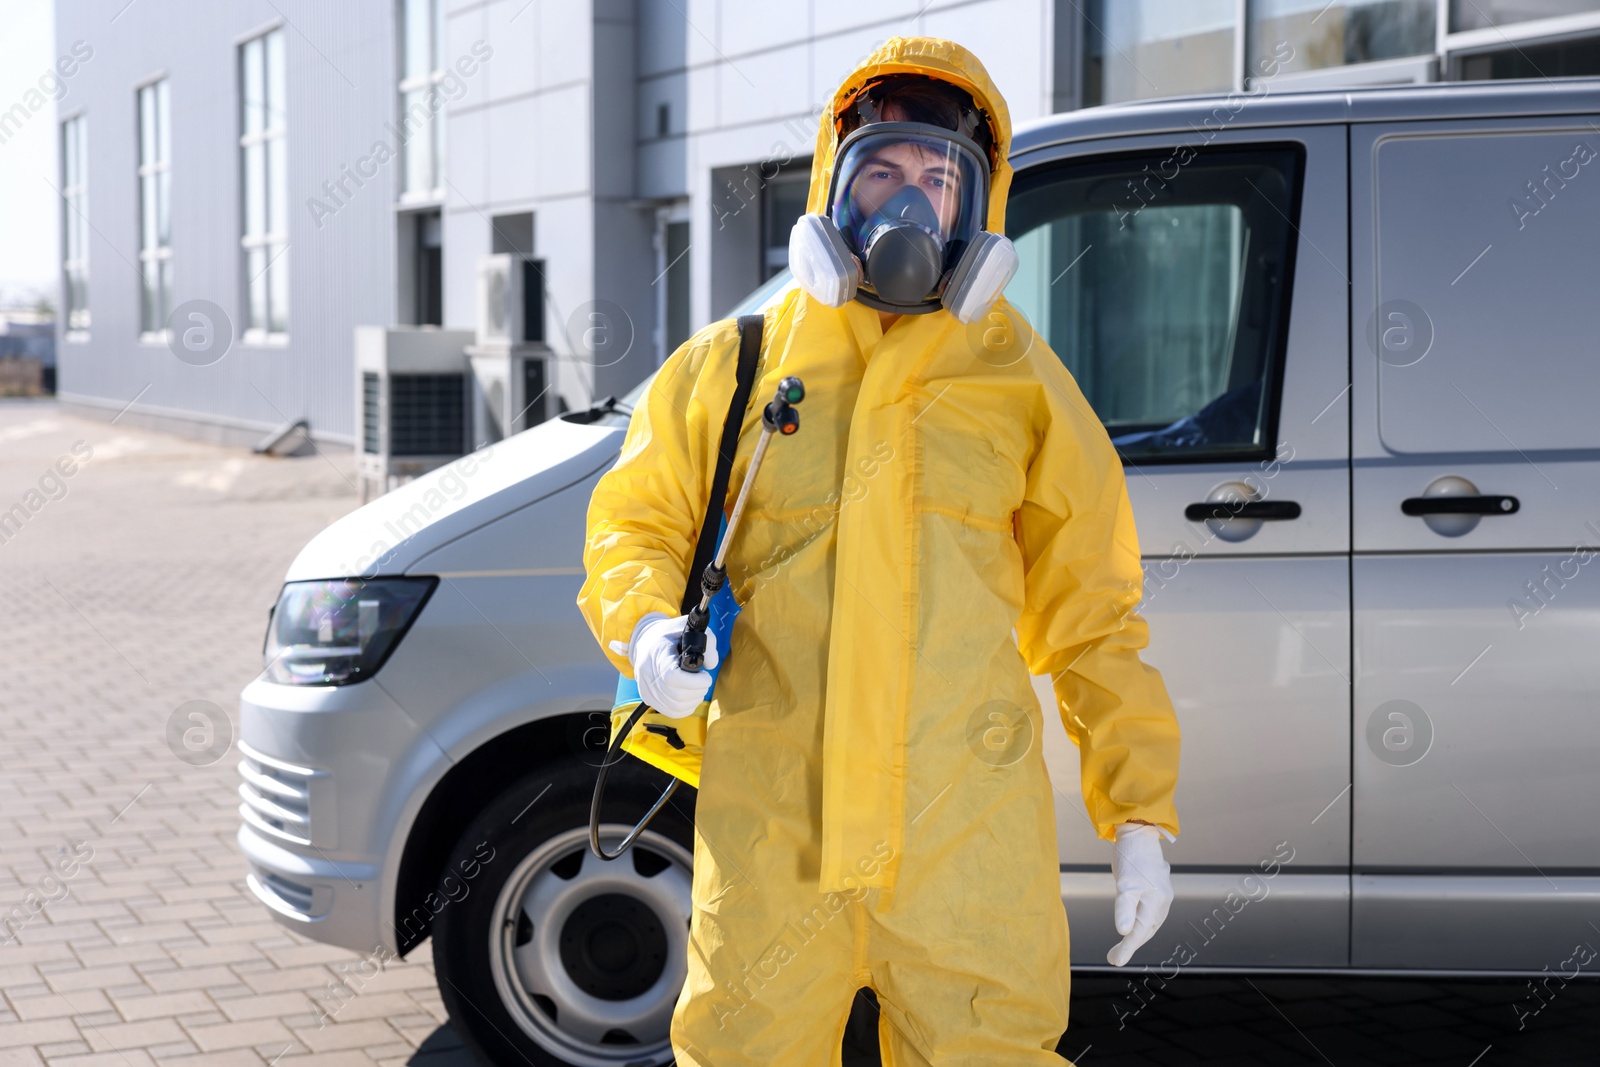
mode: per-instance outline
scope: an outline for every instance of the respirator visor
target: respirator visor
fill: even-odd
[[[919,123],[874,123],[855,131],[841,147],[830,197],[830,217],[845,243],[864,265],[861,289],[891,308],[908,308],[938,299],[945,277],[984,226],[988,192],[988,167],[975,143],[951,131]]]

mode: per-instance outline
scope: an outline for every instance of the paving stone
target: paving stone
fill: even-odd
[[[417,1005],[409,996],[402,992],[373,993],[364,991],[358,995],[345,1001],[338,1011],[337,1018],[340,1023],[373,1018],[394,1019],[414,1011]]]
[[[235,980],[233,973],[225,967],[220,966],[186,970],[178,969],[175,961],[169,961],[172,967],[159,970],[140,968],[145,971],[143,976],[145,984],[157,992],[169,992],[192,989],[201,989],[220,984],[232,984]]]
[[[177,1023],[169,1018],[156,1018],[141,1021],[83,1027],[84,1035],[94,1051],[115,1050],[130,1047],[172,1043],[185,1040],[186,1036]]]
[[[132,997],[115,998],[114,1006],[124,1019],[131,1022],[155,1018],[169,1018],[184,1014],[195,1014],[212,1010],[214,1006],[206,994],[198,989],[179,992]]]
[[[207,993],[219,1006],[225,1001],[258,996],[249,986],[240,981],[231,985],[208,987]]]
[[[318,966],[248,973],[240,975],[246,984],[258,992],[263,993],[293,990],[318,991],[333,977],[332,972]]]
[[[278,1061],[277,1067],[370,1067],[377,1062],[359,1050],[342,1050],[332,1052],[295,1056],[286,1056]]]
[[[427,966],[407,963],[396,965],[389,965],[365,982],[363,993],[405,990],[435,989],[437,985],[430,962]]]
[[[19,1022],[0,1029],[0,1048],[9,1048],[33,1046],[77,1040],[80,1036],[76,1027],[69,1019],[50,1019],[30,1022]]]
[[[147,1051],[135,1048],[121,1051],[102,1052],[83,1055],[55,1058],[50,1061],[50,1067],[155,1067],[155,1062]]]
[[[151,990],[144,982],[137,982],[124,985],[108,987],[105,991],[112,999],[146,995]]]
[[[224,1023],[219,1025],[187,1027],[191,1039],[202,1051],[215,1051],[253,1046],[269,1042],[289,1042],[296,1037],[276,1019],[261,1019],[241,1022]]]
[[[123,964],[112,964],[98,967],[84,967],[47,974],[46,979],[51,988],[58,992],[69,993],[74,991],[94,989],[101,990],[115,986],[137,983],[138,977],[129,965]]]
[[[270,922],[261,922],[250,924],[236,924],[219,917],[216,925],[208,926],[193,925],[200,931],[203,941],[209,945],[221,945],[247,942],[260,947],[268,940],[278,940],[283,937],[282,928]]]
[[[259,949],[248,943],[210,945],[203,947],[174,949],[172,954],[181,967],[185,968],[247,961],[259,958]]]
[[[403,1027],[413,1029],[424,1027],[432,1027],[438,1025],[431,1015],[424,1014],[411,1014],[407,1015],[395,1015],[388,1018],[391,1025],[397,1028]]]
[[[207,902],[158,903],[150,906],[135,907],[135,911],[143,922],[154,922],[182,920],[215,919],[219,918]]]
[[[339,947],[315,943],[302,943],[291,947],[266,950],[266,955],[279,966],[286,969],[301,966],[323,963],[348,962],[359,958],[358,954]]]
[[[104,941],[104,935],[91,921],[58,921],[32,925],[26,929],[24,943],[35,945],[49,944],[53,942],[88,941]]]
[[[96,989],[73,994],[70,998],[57,994],[34,997],[21,997],[8,992],[8,998],[19,1019],[31,1020],[63,1017],[110,1009],[110,1002],[103,993]]]
[[[157,924],[130,926],[117,931],[116,944],[134,944],[154,941],[158,942],[195,936],[193,932],[187,925],[177,922],[165,922]]]
[[[282,1018],[307,1012],[313,1008],[311,999],[305,992],[296,991],[265,995],[241,997],[219,1003],[222,1012],[232,1021],[238,1021],[270,1017]]]
[[[255,959],[248,961],[244,961],[230,965],[230,969],[236,974],[240,975],[260,973],[266,971],[273,971],[278,970],[270,960],[262,959]]]
[[[191,1056],[197,1053],[198,1049],[190,1042],[186,1040],[164,1045],[150,1046],[147,1050],[152,1057],[156,1059],[158,1063],[165,1062],[174,1058]]]
[[[296,1030],[295,1037],[315,1052],[323,1052],[373,1047],[394,1042],[398,1038],[395,1030],[382,1020],[370,1020],[355,1022],[336,1020],[325,1027]]]
[[[167,952],[161,945],[154,943],[142,943],[138,944],[115,944],[110,947],[97,947],[81,948],[74,945],[74,950],[85,966],[92,967],[123,963],[146,963],[159,960],[171,962]]]
[[[26,972],[32,981],[23,982],[19,981],[5,987],[6,997],[51,997],[50,986],[38,980],[38,974],[34,974],[34,969],[30,968]]]
[[[164,1057],[162,1062],[167,1067],[260,1067],[270,1061],[250,1048],[225,1050],[220,1052]]]

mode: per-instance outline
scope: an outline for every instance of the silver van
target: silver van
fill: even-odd
[[[1145,561],[1149,653],[1177,704],[1184,734],[1172,917],[1135,962],[1155,968],[1502,973],[1560,968],[1600,912],[1600,302],[1600,84],[1582,80],[1280,93],[1267,78],[1234,95],[1094,109],[1045,119],[1018,131],[1008,227],[1024,264],[1007,295],[1066,362],[1123,455]],[[329,526],[294,561],[271,621],[265,672],[242,692],[241,832],[252,891],[286,925],[316,939],[372,954],[407,953],[431,933],[442,995],[455,1025],[483,1056],[512,1048],[532,1063],[594,1066],[668,1063],[667,1025],[683,977],[690,895],[692,796],[679,795],[624,862],[599,863],[585,844],[589,798],[616,680],[575,609],[587,498],[619,450],[631,398],[541,425],[397,490]],[[1112,940],[1110,848],[1092,834],[1079,793],[1076,756],[1053,709],[1036,721],[1057,792],[1059,861],[1075,962],[1100,968]],[[659,779],[638,765],[612,789],[618,831],[654,795]],[[975,329],[1011,329],[1003,314]]]

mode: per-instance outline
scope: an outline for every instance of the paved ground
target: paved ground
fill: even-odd
[[[346,458],[259,459],[240,452],[63,416],[48,404],[0,401],[0,514],[16,503],[37,505],[19,531],[0,527],[0,960],[0,1066],[143,1067],[148,1064],[419,1065],[454,1067],[466,1061],[439,1005],[427,946],[377,976],[327,1025],[319,1028],[311,998],[358,956],[305,940],[272,923],[247,893],[236,845],[235,755],[195,768],[176,758],[167,740],[167,721],[185,701],[208,700],[232,714],[239,689],[256,672],[265,617],[291,555],[317,530],[355,505]],[[1600,1063],[1600,984],[1560,988],[1520,1031],[1513,1004],[1534,1004],[1525,983],[1183,977],[1171,983],[1125,1028],[1126,978],[1075,977],[1073,1027],[1061,1048],[1082,1066],[1221,1064],[1438,1064],[1463,1067]],[[46,472],[78,442],[93,450],[87,462],[57,483]],[[870,1007],[850,1030],[870,1047]],[[851,1066],[876,1062],[871,1054],[846,1059]]]
[[[0,402],[0,513],[17,503],[41,505],[18,531],[0,527],[0,755],[0,921],[17,927],[14,942],[0,925],[0,1064],[141,1067],[148,1063],[322,1065],[406,1063],[444,1020],[426,947],[372,980],[332,1023],[319,1028],[310,997],[358,957],[297,937],[271,922],[246,891],[236,844],[236,753],[198,768],[176,759],[166,740],[167,719],[186,700],[212,701],[236,720],[237,693],[257,669],[266,615],[291,556],[313,533],[356,504],[348,473],[319,456],[279,460],[61,415],[46,403]],[[79,441],[93,452],[59,487],[46,472]],[[429,1044],[447,1059],[453,1042],[447,1031]]]

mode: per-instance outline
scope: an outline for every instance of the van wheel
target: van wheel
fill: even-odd
[[[592,854],[587,837],[594,768],[567,764],[528,775],[494,801],[470,824],[451,856],[441,881],[443,902],[433,923],[434,958],[441,995],[454,1027],[478,1059],[485,1064],[533,1064],[537,1067],[615,1067],[671,1064],[670,1020],[685,979],[691,906],[692,791],[682,789],[622,858],[607,862]],[[613,770],[606,802],[618,818],[638,817],[659,794],[665,776],[626,762]],[[602,839],[613,849],[632,826],[618,821],[603,827]]]

